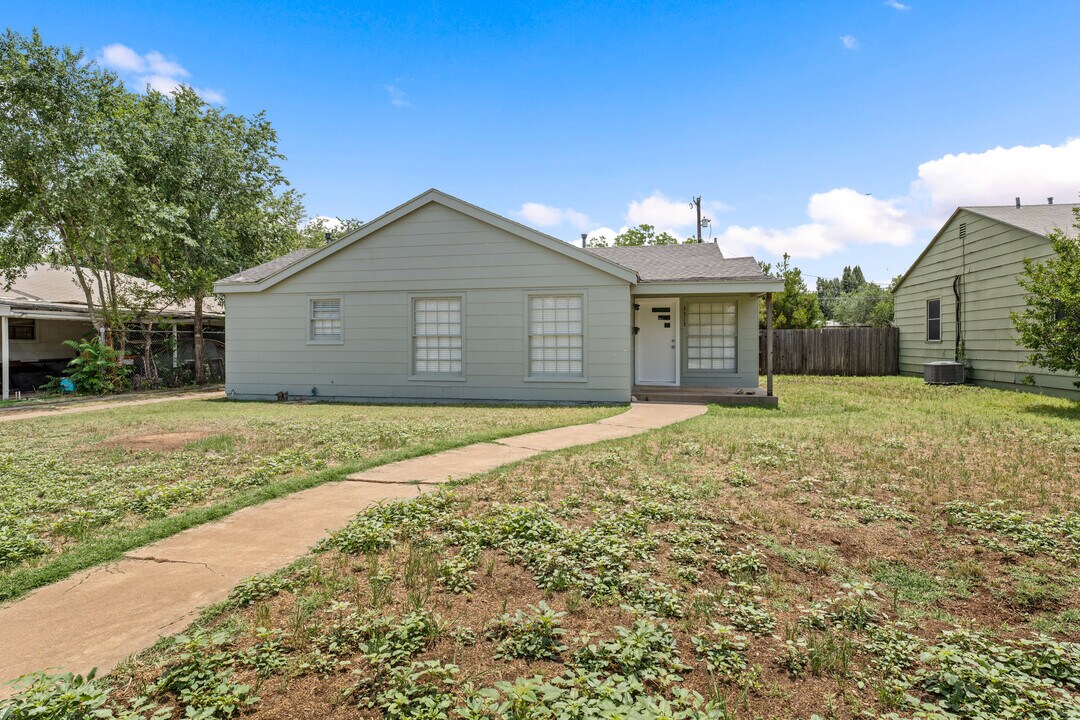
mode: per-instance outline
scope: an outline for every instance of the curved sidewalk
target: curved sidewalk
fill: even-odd
[[[153,644],[159,637],[181,631],[197,616],[199,609],[224,599],[235,585],[254,574],[274,571],[301,557],[329,531],[340,528],[367,505],[382,500],[415,496],[429,485],[458,479],[545,452],[635,435],[704,414],[705,405],[647,403],[633,405],[626,413],[591,423],[516,436],[389,464],[239,511],[219,521],[196,527],[129,553],[123,560],[87,571],[34,591],[20,600],[0,608],[0,683],[32,671],[50,669],[83,673],[95,667],[103,674],[131,655]],[[0,686],[0,698],[11,694],[11,686]]]

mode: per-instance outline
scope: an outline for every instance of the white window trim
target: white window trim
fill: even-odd
[[[736,375],[739,371],[740,323],[740,300],[722,297],[705,297],[699,298],[687,299],[683,317],[688,318],[691,305],[696,302],[705,303],[712,303],[717,302],[734,304],[735,308],[735,326],[734,366],[732,370],[722,369],[689,369],[689,347],[687,347],[686,359],[687,367],[686,371],[687,375],[703,376],[724,375]],[[690,333],[687,319],[687,328],[684,335],[688,344]]]
[[[548,383],[588,383],[588,340],[589,336],[588,317],[588,298],[586,288],[555,288],[551,289],[525,291],[524,297],[524,367],[523,382]],[[582,298],[582,375],[531,374],[531,301],[534,297],[557,296],[562,295],[576,295]]]
[[[925,321],[924,334],[925,342],[930,343],[939,343],[943,342],[942,306],[940,297],[927,298],[925,302]],[[933,301],[937,301],[938,305],[938,339],[931,339],[929,334],[930,324],[929,304]]]
[[[461,292],[437,293],[422,293],[408,294],[408,345],[408,367],[407,380],[413,382],[463,382],[467,381],[466,370],[467,353],[466,342],[466,317],[467,297],[466,293]],[[459,301],[461,316],[461,372],[432,373],[419,373],[415,371],[416,364],[415,351],[416,336],[415,307],[417,300],[435,300],[438,299],[454,299]]]
[[[307,303],[306,328],[306,345],[340,345],[344,344],[345,336],[344,328],[345,324],[344,302],[342,296],[338,295],[320,295],[306,297]],[[313,336],[313,305],[315,301],[328,301],[326,300],[337,301],[339,310],[339,321],[341,325],[341,331],[338,338],[317,338]]]

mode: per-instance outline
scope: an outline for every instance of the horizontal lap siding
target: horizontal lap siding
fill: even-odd
[[[1024,270],[1023,259],[1043,260],[1053,255],[1046,238],[967,212],[961,212],[912,271],[895,295],[895,322],[900,331],[900,368],[902,373],[922,375],[924,362],[954,359],[955,337],[955,300],[952,289],[953,277],[963,271],[962,300],[962,330],[970,380],[1003,387],[1024,388],[1023,379],[1032,375],[1036,386],[1057,394],[1080,397],[1072,383],[1075,378],[1031,367],[1026,364],[1028,351],[1018,345],[1010,314],[1025,308],[1025,294],[1016,279]],[[930,343],[925,340],[925,300],[935,297],[941,298],[942,343]],[[966,253],[961,257],[959,224],[967,222]]]
[[[229,295],[226,302],[230,340],[227,346],[227,385],[237,396],[267,398],[282,390],[307,396],[315,385],[320,397],[344,399],[407,399],[523,401],[626,401],[630,393],[630,360],[629,285],[618,278],[433,203],[261,293]],[[586,382],[526,382],[526,292],[582,291],[586,292]],[[463,294],[464,381],[410,380],[412,293]],[[343,345],[307,345],[309,297],[320,295],[342,297]]]

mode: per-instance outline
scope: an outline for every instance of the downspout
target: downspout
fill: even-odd
[[[955,298],[955,328],[956,326],[954,357],[957,362],[963,362],[962,341],[962,333],[961,294],[960,289],[961,275],[956,275],[953,280],[952,287]]]

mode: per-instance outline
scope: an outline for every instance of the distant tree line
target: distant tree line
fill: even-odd
[[[889,326],[893,323],[893,295],[891,291],[898,278],[887,288],[867,281],[860,266],[845,267],[840,278],[818,278],[814,292],[808,288],[800,269],[790,264],[790,255],[785,253],[780,263],[759,263],[763,272],[785,281],[784,291],[773,294],[773,326],[778,329],[801,329],[821,327],[829,322],[845,325]],[[760,326],[765,327],[765,310],[763,302],[760,313]]]
[[[46,45],[36,30],[28,37],[8,29],[0,38],[0,283],[9,286],[31,266],[42,262],[73,267],[93,325],[110,347],[125,335],[119,331],[145,308],[190,300],[194,307],[196,380],[204,378],[202,330],[204,308],[215,280],[300,247],[324,243],[328,228],[317,222],[301,228],[304,211],[301,195],[291,187],[282,172],[278,136],[265,114],[234,115],[206,102],[192,88],[182,87],[170,94],[129,92],[116,75],[84,56],[83,51]],[[124,274],[150,280],[162,289],[162,297],[147,297],[144,289],[124,285]],[[353,228],[357,221],[334,222],[335,233]]]

